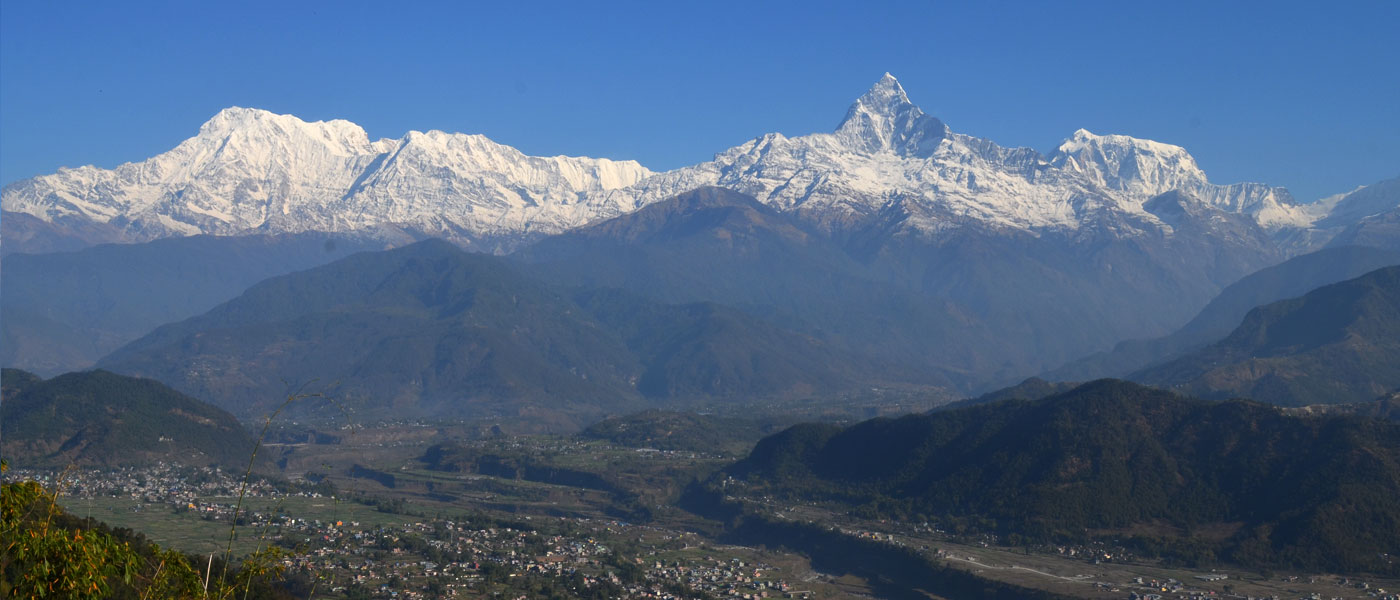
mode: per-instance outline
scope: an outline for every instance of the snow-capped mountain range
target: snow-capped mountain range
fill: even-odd
[[[653,174],[634,161],[565,157],[532,157],[479,135],[413,131],[399,139],[370,141],[362,128],[347,121],[311,122],[256,109],[228,108],[203,125],[198,134],[165,154],[110,170],[86,166],[7,185],[3,193],[3,210],[30,215],[49,222],[74,219],[122,223],[135,239],[204,233],[355,231],[389,225],[412,228],[426,235],[458,236],[553,233],[631,208],[587,201],[603,191],[632,185]]]
[[[721,153],[713,161],[652,176],[633,186],[604,193],[605,198],[638,198],[631,203],[646,204],[701,185],[716,185],[742,191],[783,210],[798,211],[815,220],[838,226],[878,213],[894,203],[907,215],[906,227],[927,232],[970,221],[1017,229],[1076,228],[1102,210],[1133,214],[1170,229],[1142,207],[1148,199],[1171,190],[1181,190],[1220,210],[1250,214],[1265,228],[1304,227],[1317,219],[1319,206],[1298,204],[1285,189],[1252,183],[1223,186],[1211,184],[1190,155],[1180,147],[1118,135],[1099,136],[1080,129],[1047,157],[1029,148],[1005,148],[989,140],[952,132],[946,125],[913,105],[895,78],[888,74],[853,104],[835,132],[790,138],[771,133]]]
[[[955,132],[913,104],[895,78],[888,73],[852,105],[836,131],[789,138],[773,132],[722,152],[709,162],[656,174],[636,162],[578,157],[533,157],[479,135],[410,132],[401,138],[371,141],[361,127],[343,120],[309,123],[292,116],[245,108],[228,108],[203,125],[198,134],[162,155],[109,170],[86,166],[17,182],[3,188],[2,209],[50,223],[94,222],[117,228],[131,241],[203,233],[354,231],[392,226],[500,251],[526,239],[556,233],[608,218],[707,184],[734,189],[831,230],[856,225],[878,214],[899,213],[900,228],[931,234],[967,223],[1022,230],[1075,229],[1103,214],[1132,216],[1132,222],[1170,233],[1172,226],[1144,207],[1149,199],[1174,189],[1210,208],[1246,215],[1269,232],[1305,229],[1326,216],[1336,201],[1300,204],[1284,189],[1255,183],[1213,185],[1184,148],[1156,142],[1079,130],[1047,156],[1028,148],[1004,148],[991,141]]]

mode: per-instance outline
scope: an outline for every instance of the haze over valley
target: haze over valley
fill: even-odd
[[[0,189],[0,455],[4,456],[3,595],[79,597],[434,598],[1397,598],[1400,582],[1400,165],[1382,165],[1335,189],[1343,152],[1289,175],[1309,191],[1215,175],[1294,151],[1271,133],[1236,144],[1233,164],[1196,115],[1172,137],[1184,146],[1098,129],[1165,110],[1162,95],[1214,102],[1184,83],[1215,78],[1222,99],[1257,76],[1247,68],[1227,77],[1194,47],[1179,50],[1201,73],[1145,75],[1105,52],[1122,85],[1084,78],[1082,61],[1066,61],[1052,88],[1066,95],[1097,89],[1103,120],[1052,94],[1003,105],[1007,78],[936,73],[885,48],[891,39],[853,16],[841,46],[862,62],[889,61],[821,112],[835,126],[804,134],[780,117],[746,140],[704,112],[648,136],[678,149],[627,158],[578,111],[564,127],[522,79],[481,129],[381,134],[387,121],[350,122],[364,101],[392,88],[375,78],[313,111],[257,108],[271,87],[253,86],[135,160],[25,172]],[[618,137],[666,110],[650,87],[679,81],[613,35],[619,95],[563,74],[538,94],[591,106],[608,97]],[[833,95],[803,64],[722,95],[732,116],[814,115]],[[1077,117],[1047,149],[1024,147],[1007,106]],[[1015,52],[1048,52],[1047,28],[952,7],[989,32],[1016,29]],[[6,45],[4,96],[46,115],[17,84],[46,59],[14,52],[48,43],[28,36],[30,46]],[[503,64],[536,65],[523,42],[496,30],[432,41],[461,49],[496,40]],[[386,55],[449,64],[419,35],[364,61],[400,83]],[[1389,112],[1357,108],[1375,123],[1355,143],[1384,158],[1397,141]],[[669,92],[676,108],[728,82],[697,65],[694,86]],[[397,91],[431,114],[452,79]],[[579,147],[583,130],[606,157],[533,155],[524,148]],[[711,33],[696,32],[696,47],[728,58],[734,82],[750,75]],[[39,25],[55,19],[29,6],[0,18],[12,40],[22,13]],[[1063,20],[1065,46],[1083,49],[1095,30]],[[492,87],[452,88],[464,104],[488,101]],[[1227,57],[1244,56],[1210,25],[1201,32]],[[910,25],[874,6],[864,15],[911,34]],[[1358,34],[1331,51],[1360,55],[1372,38]],[[7,108],[5,128],[47,149]],[[742,41],[779,54],[779,32]],[[1321,139],[1315,123],[1295,122],[1298,138]],[[1306,95],[1275,94],[1277,104],[1319,102]],[[523,109],[535,127],[503,127]],[[1290,65],[1319,86],[1317,65]],[[319,73],[286,88],[315,91]],[[1102,34],[1126,44],[1123,21]],[[1354,90],[1338,86],[1333,102],[1353,102]],[[166,49],[178,30],[148,38]],[[93,130],[72,146],[109,139]],[[617,25],[575,14],[601,31]],[[1359,30],[1385,19],[1348,19]]]

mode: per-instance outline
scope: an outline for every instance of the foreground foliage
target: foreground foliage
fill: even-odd
[[[284,577],[280,549],[268,546],[246,558],[235,569],[216,558],[207,561],[155,545],[131,530],[115,530],[89,519],[77,519],[56,505],[56,495],[32,481],[4,483],[0,490],[0,558],[0,597],[80,599],[114,598],[169,599],[200,597],[217,598],[289,598],[290,588],[310,585],[306,576]],[[204,561],[203,569],[194,566]]]

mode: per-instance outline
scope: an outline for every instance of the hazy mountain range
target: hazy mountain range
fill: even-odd
[[[4,361],[47,374],[95,365],[152,376],[233,410],[269,400],[282,379],[340,381],[359,394],[429,412],[519,412],[521,403],[568,404],[589,415],[664,401],[849,394],[862,389],[894,389],[950,398],[984,391],[1040,373],[1073,379],[1126,374],[1182,357],[1230,335],[1250,310],[1393,263],[1400,248],[1400,186],[1393,179],[1309,204],[1264,183],[1213,184],[1184,149],[1167,144],[1079,130],[1048,155],[960,134],[916,107],[888,74],[852,105],[835,131],[791,138],[771,133],[717,154],[713,161],[656,174],[633,162],[527,155],[479,136],[428,132],[375,142],[345,120],[313,123],[251,109],[226,109],[171,152],[109,170],[85,166],[14,183],[3,190]],[[506,258],[464,254],[431,244],[352,257],[349,251],[387,248],[432,236]],[[135,243],[82,250],[87,245],[112,241]]]
[[[620,292],[588,291],[570,295],[518,274],[508,262],[493,256],[467,253],[443,241],[426,241],[390,251],[358,254],[322,267],[266,280],[206,314],[159,328],[101,360],[102,368],[152,377],[247,416],[276,405],[287,394],[287,382],[335,382],[335,395],[354,410],[403,415],[562,415],[576,424],[606,414],[639,409],[656,402],[786,396],[857,389],[891,369],[804,335],[765,323],[740,311],[713,304],[662,305]],[[927,378],[912,371],[895,374],[898,381]]]
[[[1249,311],[1259,306],[1302,295],[1316,288],[1356,277],[1379,268],[1400,263],[1400,251],[1360,246],[1341,246],[1299,256],[1251,274],[1228,286],[1190,321],[1170,335],[1148,340],[1132,340],[1121,342],[1111,351],[1096,353],[1049,372],[1045,376],[1054,379],[1085,381],[1102,377],[1120,377],[1200,348],[1223,338],[1236,328]]]
[[[363,238],[331,234],[309,233],[226,237],[204,235],[161,239],[142,244],[106,244],[77,251],[5,256],[0,274],[0,308],[5,318],[0,321],[0,364],[26,369],[47,377],[94,364],[99,358],[164,323],[198,315],[235,296],[248,287],[269,277],[311,267],[364,250],[383,249],[385,244]]]
[[[1318,288],[1300,297],[1283,300],[1250,310],[1238,327],[1221,340],[1165,364],[1134,373],[1132,379],[1159,385],[1173,385],[1196,395],[1252,397],[1284,405],[1324,404],[1366,401],[1400,388],[1400,298],[1400,265],[1378,269],[1356,278]]]

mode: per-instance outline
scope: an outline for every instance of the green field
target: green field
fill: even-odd
[[[63,508],[75,515],[97,519],[115,527],[125,527],[142,533],[151,540],[163,546],[199,555],[222,551],[228,546],[231,527],[227,521],[206,520],[194,511],[177,511],[165,504],[150,504],[128,498],[97,497],[59,499]],[[331,523],[341,521],[347,524],[358,521],[360,530],[419,522],[423,520],[417,517],[384,513],[363,504],[326,498],[292,497],[275,499],[257,497],[244,500],[244,512],[282,513],[294,517]],[[277,525],[268,530],[251,525],[236,527],[233,549],[235,555],[245,554],[265,544],[265,538],[278,532]],[[200,500],[218,503],[236,503],[237,497],[207,497]],[[294,541],[301,541],[293,535],[288,536]],[[300,534],[303,539],[309,532]]]

